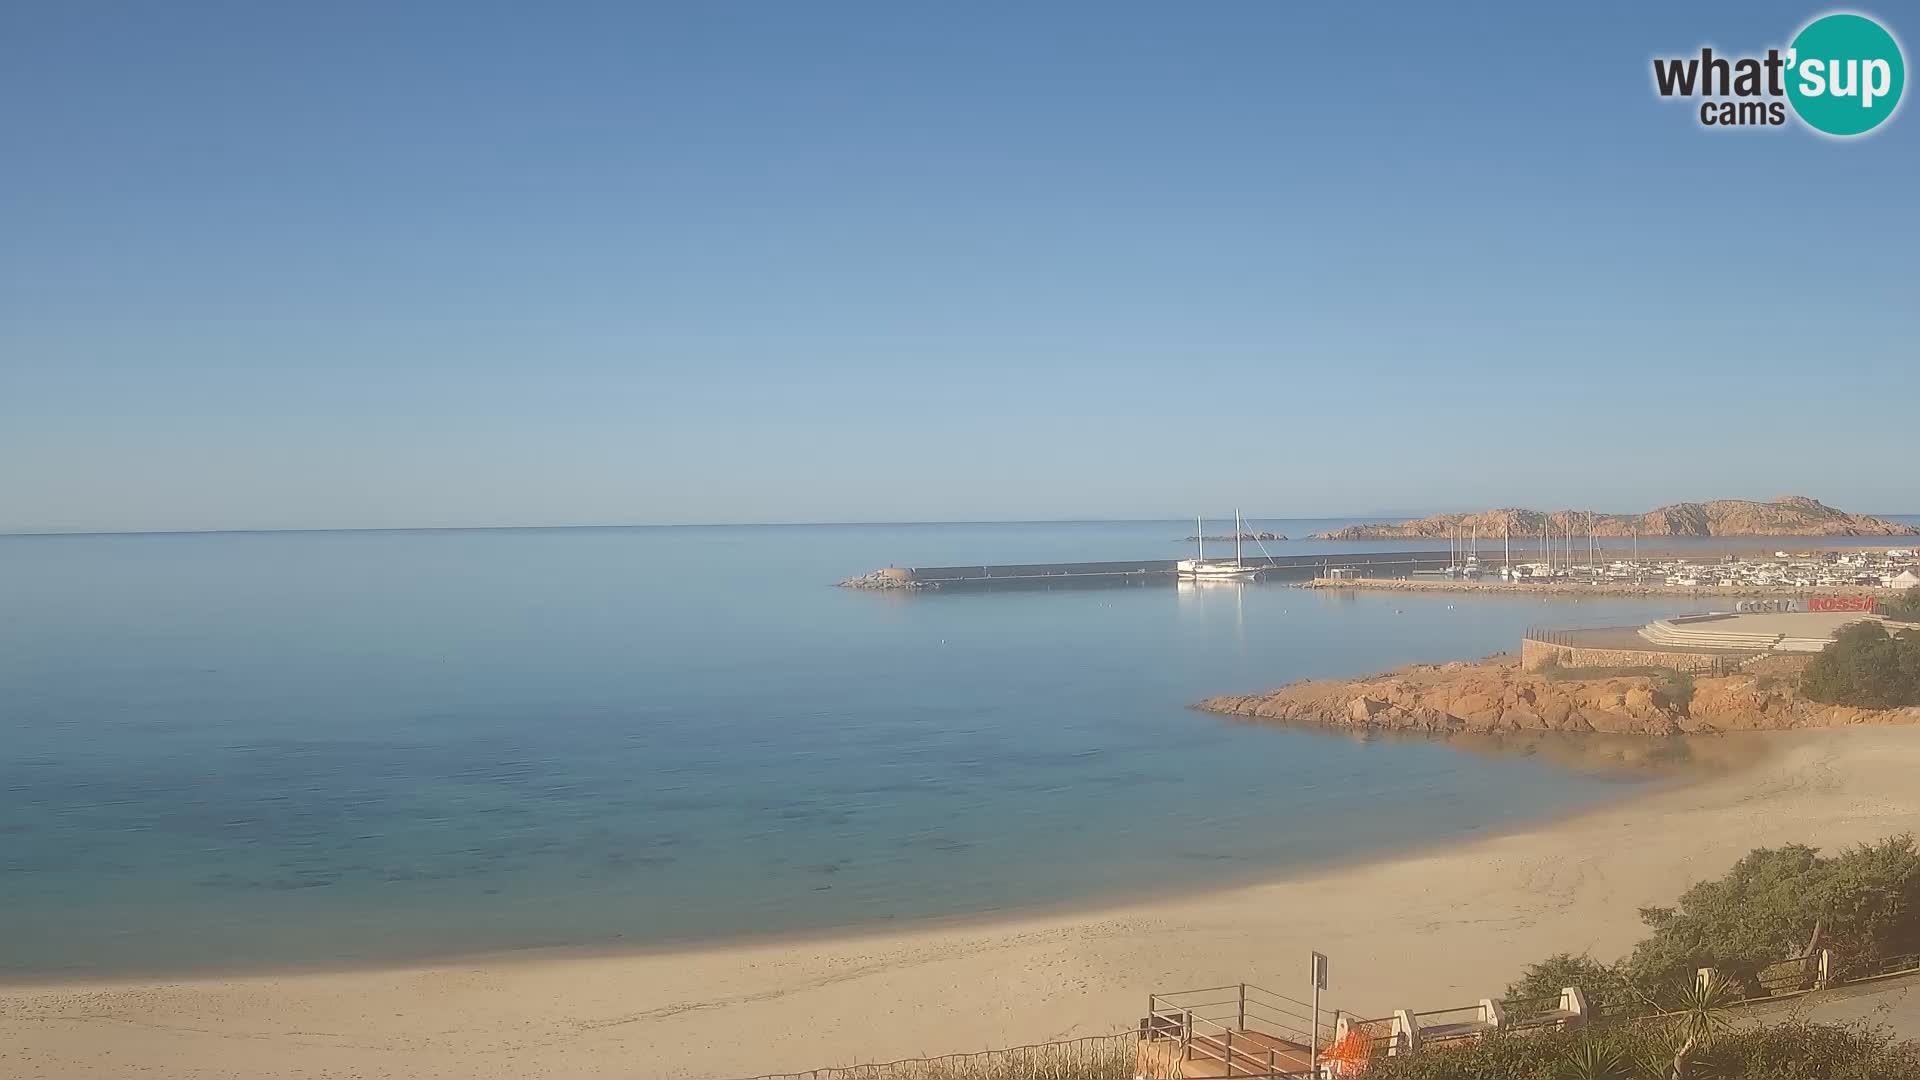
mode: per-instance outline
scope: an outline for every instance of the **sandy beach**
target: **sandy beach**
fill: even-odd
[[[1772,749],[1750,767],[1531,829],[1235,889],[1077,913],[836,938],[627,955],[532,954],[384,970],[4,986],[0,991],[0,1075],[62,1077],[164,1075],[283,1077],[734,1076],[974,1049],[1127,1029],[1151,992],[1248,980],[1288,993],[1302,988],[1308,950],[1328,952],[1333,970],[1327,1005],[1365,1012],[1463,1005],[1499,992],[1525,962],[1562,949],[1615,957],[1639,937],[1636,906],[1669,902],[1693,880],[1717,874],[1752,846],[1797,841],[1832,847],[1913,828],[1920,799],[1910,780],[1920,762],[1920,731],[1882,728],[1747,735]]]

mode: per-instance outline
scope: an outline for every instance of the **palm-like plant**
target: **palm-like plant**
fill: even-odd
[[[1676,1035],[1681,1041],[1672,1058],[1671,1080],[1688,1080],[1691,1073],[1693,1055],[1702,1050],[1721,1032],[1731,1024],[1729,1008],[1737,1000],[1729,983],[1717,975],[1690,985],[1676,996],[1674,1014]]]
[[[1567,1080],[1630,1080],[1622,1055],[1617,1051],[1591,1038],[1585,1038],[1568,1054],[1560,1074]]]

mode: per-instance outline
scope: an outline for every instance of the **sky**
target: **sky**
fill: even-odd
[[[1678,500],[1808,494],[1857,512],[1920,512],[1916,474],[1920,121],[1910,104],[1872,136],[1841,142],[1799,128],[1715,131],[1652,91],[1650,58],[1781,46],[1823,6],[1787,4],[1412,4],[414,3],[0,4],[0,531],[127,530],[1163,517],[1377,515],[1516,505],[1638,510]],[[1890,4],[1876,14],[1915,51],[1920,13]]]

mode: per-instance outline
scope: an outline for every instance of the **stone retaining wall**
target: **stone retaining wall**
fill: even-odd
[[[1523,639],[1521,651],[1522,671],[1536,671],[1553,662],[1564,668],[1655,666],[1697,674],[1712,674],[1737,665],[1739,658],[1708,653],[1608,648],[1590,648]]]

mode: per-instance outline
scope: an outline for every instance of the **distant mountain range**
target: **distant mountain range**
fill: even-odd
[[[1476,532],[1482,538],[1537,536],[1544,530],[1563,536],[1570,528],[1575,535],[1671,537],[1867,536],[1920,536],[1920,528],[1870,516],[1848,513],[1803,496],[1787,496],[1768,502],[1729,499],[1671,504],[1643,514],[1622,514],[1567,510],[1547,512],[1515,508],[1495,509],[1477,513],[1438,514],[1394,524],[1358,525],[1318,534],[1313,539],[1350,540],[1373,539],[1439,539]]]

